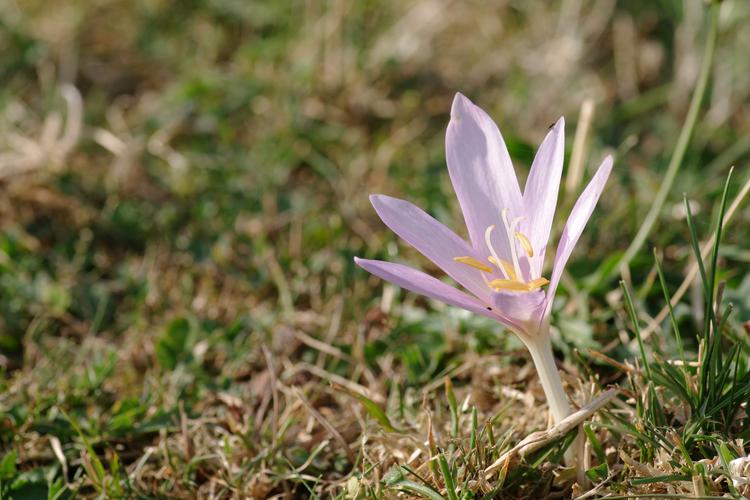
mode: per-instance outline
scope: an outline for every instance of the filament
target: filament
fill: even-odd
[[[492,273],[492,268],[475,258],[468,256],[461,256],[459,257],[454,257],[453,260],[460,263],[464,264],[484,272],[488,273]]]
[[[511,227],[511,223],[508,222],[508,209],[504,208],[501,213],[502,219],[507,233],[510,250],[514,269],[517,276],[521,276],[522,274],[520,268],[517,252],[516,246],[513,238],[512,237],[513,232]],[[519,219],[515,219],[512,224],[512,226],[515,226]]]

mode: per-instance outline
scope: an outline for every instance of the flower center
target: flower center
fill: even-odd
[[[469,256],[454,257],[454,261],[470,266],[482,272],[482,276],[489,287],[496,291],[532,292],[546,285],[550,282],[541,276],[525,282],[519,261],[517,242],[529,258],[535,256],[529,239],[523,234],[516,230],[521,217],[509,221],[508,214],[508,208],[502,210],[501,217],[509,245],[511,262],[500,258],[492,243],[491,235],[495,228],[495,224],[488,226],[485,231],[485,242],[490,254],[488,260],[494,267]],[[497,268],[503,278],[489,279],[484,273],[493,274]]]

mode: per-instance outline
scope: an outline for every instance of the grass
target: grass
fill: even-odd
[[[296,2],[168,1],[46,2],[34,0],[0,5],[0,193],[0,498],[244,498],[248,497],[425,498],[709,498],[748,494],[731,480],[730,461],[747,454],[750,291],[746,230],[750,209],[741,203],[750,155],[750,67],[746,55],[750,10],[743,0],[723,1],[706,93],[678,159],[673,154],[685,122],[709,32],[709,8],[698,2],[526,2],[441,4],[433,1]],[[381,192],[412,200],[454,229],[462,226],[445,167],[443,141],[453,92],[470,96],[499,122],[519,172],[525,173],[546,127],[563,114],[568,122],[566,156],[581,158],[581,174],[567,185],[558,209],[564,214],[605,153],[616,153],[614,173],[562,281],[552,320],[558,365],[575,407],[584,407],[607,387],[619,388],[619,396],[585,420],[585,480],[560,464],[574,432],[564,433],[523,454],[510,453],[527,436],[548,426],[541,387],[521,344],[495,324],[387,285],[353,266],[353,255],[407,262],[438,272],[386,230],[368,204],[367,193]],[[642,245],[627,252],[671,171],[677,171]],[[595,107],[582,152],[571,151],[582,103],[589,98]],[[696,280],[681,288],[696,261]]]

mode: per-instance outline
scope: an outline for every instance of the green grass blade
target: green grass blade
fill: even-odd
[[[606,463],[606,454],[600,442],[590,424],[586,423],[583,427],[584,432],[586,436],[590,443],[599,463]]]
[[[459,433],[459,421],[458,404],[453,389],[451,379],[446,377],[445,382],[445,391],[450,410],[451,418],[451,435],[453,438],[457,438]]]
[[[453,476],[452,472],[446,459],[444,454],[440,453],[438,456],[438,461],[441,473],[443,477],[449,500],[458,500],[458,496],[455,487],[455,480]]]
[[[668,309],[670,320],[678,349],[678,353],[683,364],[683,368],[684,368],[686,360],[684,353],[684,348],[682,338],[672,305],[672,299],[668,289],[661,265],[660,261],[657,255],[656,249],[654,249],[654,256],[655,264],[660,284]]]
[[[733,168],[730,168],[728,175],[723,188],[715,234],[714,244],[711,257],[711,266],[709,282],[710,298],[710,304],[707,299],[707,305],[712,308],[714,307],[713,300],[713,293],[716,283],[716,278],[718,271],[718,258],[723,228],[723,221],[726,210],[726,206],[728,197],[728,190],[731,180],[733,172]]]
[[[375,419],[387,432],[404,433],[407,432],[394,426],[385,412],[377,403],[363,395],[352,391],[345,390],[346,393],[360,402],[369,415]]]
[[[430,487],[416,482],[404,479],[392,484],[390,487],[399,490],[420,495],[431,500],[445,500],[445,497]]]
[[[682,163],[695,126],[711,72],[719,28],[719,18],[720,2],[712,2],[709,17],[709,29],[706,39],[702,63],[687,115],[685,119],[664,177],[651,207],[638,231],[620,260],[605,277],[603,282],[613,278],[615,273],[624,266],[628,265],[637,254],[656,223]]]
[[[698,234],[690,205],[686,195],[683,195],[683,202],[686,212],[686,217],[690,238],[690,243],[695,257],[704,291],[705,296],[710,296],[710,289],[708,286],[709,282],[704,263],[702,258]]]
[[[474,451],[476,449],[477,443],[478,416],[476,406],[472,407],[471,420],[472,423],[470,439],[470,451]]]

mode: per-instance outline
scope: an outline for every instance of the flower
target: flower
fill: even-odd
[[[454,99],[446,135],[446,154],[449,174],[463,213],[470,240],[466,241],[422,210],[409,202],[383,195],[372,195],[370,199],[377,213],[387,226],[434,263],[470,293],[465,293],[427,274],[402,264],[357,258],[355,262],[370,273],[412,291],[496,320],[517,334],[529,348],[550,399],[549,387],[557,401],[549,401],[557,422],[569,413],[565,396],[554,366],[548,331],[551,305],[564,268],[600,196],[613,165],[611,156],[605,159],[573,207],[560,239],[549,279],[541,275],[556,206],[564,158],[564,119],[560,118],[550,129],[534,158],[523,194],[520,189],[505,143],[496,125],[486,113],[458,92]]]
[[[542,269],[555,211],[563,164],[564,148],[564,119],[560,118],[551,128],[534,158],[525,188],[522,194],[505,144],[498,128],[485,112],[459,93],[454,98],[446,138],[446,152],[449,174],[459,200],[470,238],[470,244],[419,208],[409,202],[383,195],[371,195],[370,199],[377,213],[386,225],[470,292],[472,296],[415,269],[396,263],[355,258],[357,264],[373,274],[409,290],[494,319],[521,336],[534,336],[547,317],[563,270],[599,198],[612,167],[612,158],[607,156],[575,204],[560,239],[550,279],[542,277]]]

